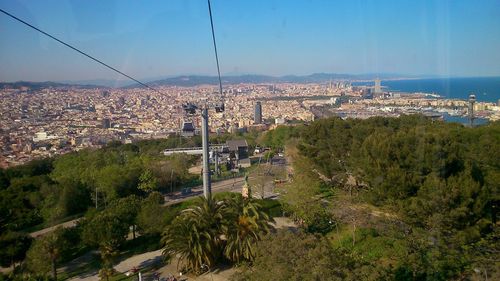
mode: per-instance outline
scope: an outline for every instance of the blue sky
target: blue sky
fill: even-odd
[[[394,73],[414,75],[473,76],[500,76],[500,1],[426,0],[399,1],[313,0],[212,0],[212,5],[222,74],[267,74],[271,75],[306,74],[318,72],[341,73]],[[212,75],[216,73],[206,0],[130,1],[95,1],[91,0],[67,1],[30,1],[0,0],[1,8],[72,44],[133,76],[143,79],[183,74],[205,74]],[[52,40],[0,14],[0,81],[28,80],[35,81],[53,80],[124,79],[116,74]]]

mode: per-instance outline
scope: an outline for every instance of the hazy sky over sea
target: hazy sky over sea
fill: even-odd
[[[306,0],[212,0],[212,5],[222,74],[267,74],[271,75],[306,74],[317,72],[346,73],[395,73],[415,75],[487,76],[500,75],[500,0],[469,1],[465,0],[404,1]],[[0,0],[0,7],[71,44],[134,76],[142,78],[184,74],[212,74],[216,73],[206,0],[130,1],[87,0],[71,1],[30,1]],[[124,79],[92,61],[0,13],[0,81],[28,80],[35,81],[53,80]]]

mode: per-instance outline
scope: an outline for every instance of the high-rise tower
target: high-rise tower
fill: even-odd
[[[374,86],[374,94],[380,94],[382,93],[381,86],[381,80],[378,78],[377,77],[374,81],[375,85]]]
[[[254,124],[261,124],[262,122],[262,106],[260,101],[257,101],[255,105],[254,122]]]
[[[473,127],[474,115],[474,104],[476,101],[476,96],[473,94],[472,93],[469,97],[468,115],[470,127]]]
[[[102,121],[102,127],[103,129],[107,129],[111,127],[111,123],[109,118],[104,118]]]

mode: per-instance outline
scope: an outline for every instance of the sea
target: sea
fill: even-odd
[[[428,93],[437,94],[444,98],[451,99],[460,99],[467,100],[470,94],[476,95],[476,100],[480,102],[491,102],[496,104],[500,102],[500,77],[483,77],[457,78],[439,78],[417,79],[386,80],[382,80],[381,84],[385,91],[395,92],[422,93]],[[467,119],[462,117],[450,116],[444,115],[445,121],[452,122],[466,123]],[[357,82],[352,85],[373,85],[373,82]],[[485,123],[487,120],[477,119],[477,124]]]

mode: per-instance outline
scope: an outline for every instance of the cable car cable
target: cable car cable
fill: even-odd
[[[160,94],[162,94],[161,92],[136,79],[109,65],[90,55],[69,44],[42,30],[19,18],[11,14],[0,8],[0,12],[1,12],[10,17],[18,21],[39,32],[66,46],[83,55],[108,68],[130,79],[147,88]]]
[[[208,1],[208,7],[210,19],[212,36],[215,54],[217,68],[219,85],[219,94],[221,99],[222,97],[222,86],[220,70],[219,64],[218,53],[216,44],[216,40],[215,35],[214,28],[212,15],[211,4],[210,0],[206,0]],[[225,106],[223,105],[222,105],[223,107]]]

